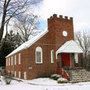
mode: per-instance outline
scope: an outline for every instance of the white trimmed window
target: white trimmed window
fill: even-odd
[[[11,65],[13,65],[13,55],[11,58]]]
[[[16,78],[16,72],[15,70],[14,75]]]
[[[24,72],[24,79],[27,79],[27,74],[28,73]]]
[[[18,56],[18,64],[21,64],[21,53],[19,53]]]
[[[14,57],[14,63],[16,66],[16,54]]]
[[[43,54],[42,52],[42,48],[41,47],[37,47],[35,53],[35,59],[36,63],[39,63],[37,64],[42,63],[43,63],[43,59],[42,61],[43,57],[42,53]]]
[[[51,50],[51,63],[54,63],[54,50]]]
[[[18,74],[19,78],[21,78],[21,72],[20,71],[18,72],[19,76]]]

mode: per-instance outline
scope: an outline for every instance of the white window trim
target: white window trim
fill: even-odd
[[[24,72],[24,78],[26,81],[27,77],[27,72]]]
[[[16,65],[17,64],[16,59],[16,54],[14,57],[14,64]]]
[[[18,64],[21,64],[21,53],[19,53],[18,56]]]
[[[17,72],[15,70],[14,75],[16,77]]]
[[[21,71],[19,71],[18,74],[19,74],[19,78],[21,78]]]
[[[36,64],[42,64],[43,62],[43,55],[42,48],[40,47],[36,47],[35,54],[35,60]],[[37,53],[36,55],[37,52],[41,52],[41,61],[39,63],[37,60]]]
[[[13,56],[11,56],[11,65],[13,65]]]
[[[54,50],[51,50],[51,63],[54,63]]]

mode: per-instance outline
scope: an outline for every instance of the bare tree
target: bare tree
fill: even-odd
[[[17,23],[16,21],[14,25],[14,30],[16,30],[21,36],[21,41],[23,42],[28,41],[28,40],[31,34],[32,35],[36,35],[37,33],[38,30],[39,32],[38,28],[39,18],[37,15],[29,14],[31,15],[28,14],[20,16],[23,18],[19,18]]]
[[[86,31],[84,29],[82,33],[81,32],[77,32],[76,35],[76,39],[77,39],[79,44],[82,48],[84,52],[83,54],[84,64],[86,67],[87,65],[87,57],[89,45],[90,45],[88,35]]]
[[[43,0],[0,0],[0,13],[1,19],[0,32],[0,41],[1,41],[3,34],[6,23],[8,26],[9,21],[14,17],[15,18],[19,18],[17,17],[23,13],[25,13],[28,7],[32,4],[36,4],[42,1]]]
[[[83,31],[81,34],[81,32],[77,32],[76,37],[76,38],[78,41],[83,50],[85,54],[85,57],[88,51],[89,45],[89,41],[88,37],[87,32]]]

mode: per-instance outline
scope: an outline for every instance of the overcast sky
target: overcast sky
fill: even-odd
[[[49,17],[53,14],[56,13],[56,14],[66,16],[73,17],[74,21],[74,30],[76,31],[81,30],[85,30],[90,29],[90,0],[44,0],[44,1],[41,6],[42,7],[40,11],[39,9],[39,13],[41,17],[45,19]]]

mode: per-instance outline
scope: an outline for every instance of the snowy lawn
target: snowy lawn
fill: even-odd
[[[75,83],[74,84],[70,83],[63,84],[59,84],[54,80],[47,78],[38,78],[40,79],[27,80],[23,80],[23,82],[19,82],[15,80],[12,80],[10,85],[4,85],[0,80],[0,90],[90,90],[90,82]]]

